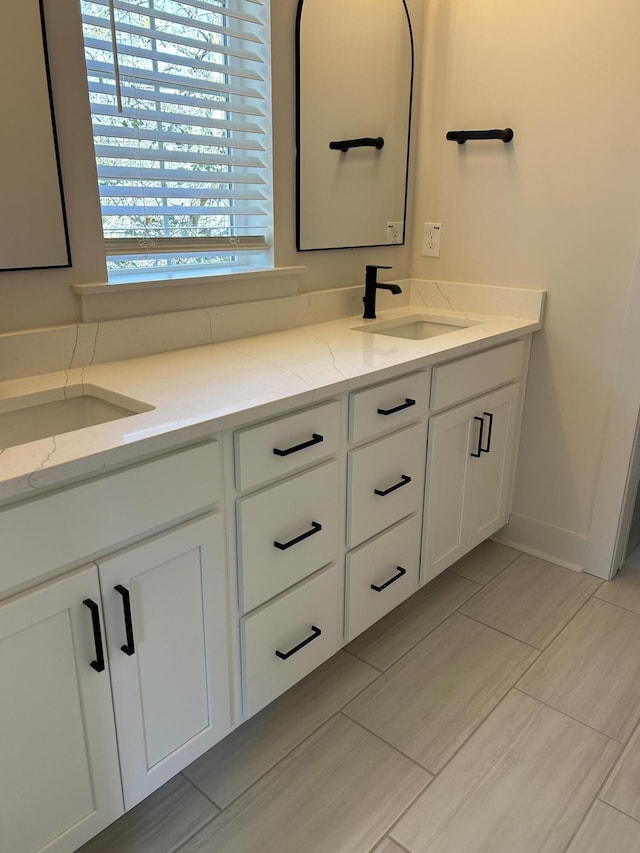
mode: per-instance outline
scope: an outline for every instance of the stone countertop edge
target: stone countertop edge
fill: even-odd
[[[538,318],[507,317],[455,311],[414,304],[378,312],[378,321],[425,313],[474,320],[477,324],[426,340],[416,341],[365,333],[352,328],[366,324],[359,315],[262,335],[0,382],[0,403],[13,397],[78,384],[91,384],[155,407],[151,411],[0,450],[0,505],[33,497],[39,493],[201,441],[226,428],[242,426],[406,373],[469,355],[481,349],[513,340],[541,329],[544,295],[542,291]]]

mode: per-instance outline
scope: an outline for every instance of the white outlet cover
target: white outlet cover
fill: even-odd
[[[398,221],[394,222],[390,221],[387,224],[387,244],[398,244],[402,243],[403,236],[404,224],[402,221]]]
[[[442,223],[424,223],[423,230],[423,238],[422,255],[430,257],[440,257],[440,244],[442,232]]]

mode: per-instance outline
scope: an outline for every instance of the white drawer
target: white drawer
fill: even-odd
[[[339,496],[345,492],[340,486],[339,463],[333,461],[248,497],[238,500],[237,505],[241,608],[246,612],[271,598],[334,560],[337,556],[339,507],[343,504]]]
[[[235,443],[236,486],[241,491],[311,465],[336,451],[339,445],[340,427],[340,401],[332,401],[281,418],[236,432]]]
[[[421,423],[357,449],[349,452],[348,474],[349,478],[348,499],[348,546],[353,547],[385,529],[409,514],[421,512],[424,487],[426,444],[426,424]]]
[[[221,494],[221,474],[218,442],[208,443],[182,451],[0,511],[0,591],[24,584],[54,570],[83,560],[197,511],[217,501]]]
[[[478,396],[489,390],[519,378],[522,369],[524,350],[524,342],[520,340],[515,342],[473,355],[445,365],[433,368],[431,388],[431,410],[443,409],[470,398]]]
[[[339,646],[339,582],[341,578],[337,566],[332,566],[262,609],[240,620],[243,664],[245,713],[250,717],[334,654]]]
[[[345,611],[347,615],[346,635],[349,642],[416,591],[419,587],[420,529],[418,518],[414,515],[347,555]]]
[[[429,372],[421,372],[405,376],[350,394],[349,401],[349,442],[357,442],[400,427],[425,415],[428,409],[429,393]]]

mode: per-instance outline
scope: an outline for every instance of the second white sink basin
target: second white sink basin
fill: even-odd
[[[371,323],[352,328],[359,331],[413,340],[423,340],[476,325],[481,321],[445,317],[438,315],[416,314],[403,317]]]
[[[37,440],[153,410],[153,406],[108,391],[99,387],[85,384],[67,386],[0,400],[0,448],[4,449]]]

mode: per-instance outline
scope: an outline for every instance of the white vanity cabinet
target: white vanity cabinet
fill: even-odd
[[[123,805],[109,671],[98,646],[104,639],[98,571],[93,564],[0,603],[0,850],[4,853],[34,853],[41,850],[71,853],[123,813]]]
[[[436,407],[455,403],[479,390],[498,384],[503,387],[431,417],[429,425],[429,448],[426,478],[422,583],[428,582],[478,544],[507,523],[521,388],[519,381],[523,369],[524,345],[519,341],[434,369],[432,404]]]
[[[228,664],[227,579],[222,514],[214,513],[178,527],[127,550],[98,561],[121,771],[125,808],[131,808],[227,734],[231,723],[230,676]]]
[[[221,495],[219,448],[213,441],[0,510],[0,527],[8,547],[0,562],[0,595],[19,579],[54,578],[0,601],[0,755],[0,851],[23,853],[73,851],[224,736],[231,728],[227,562],[222,513],[210,511]],[[78,569],[72,567],[80,553],[93,562]],[[116,551],[117,545],[133,538],[136,543]],[[22,552],[15,547],[22,536]]]
[[[0,508],[0,853],[70,853],[220,740],[242,719],[257,712],[508,521],[529,341],[522,339],[351,390],[248,426],[230,423],[220,441],[211,440]]]
[[[427,426],[426,421],[429,398],[430,374],[428,370],[402,376],[351,394],[349,400],[349,440],[361,444],[348,451],[347,521],[346,540],[347,552],[345,556],[345,639],[349,641],[402,602],[419,588],[421,522],[423,505]]]
[[[338,568],[344,499],[344,474],[339,451],[343,445],[342,404],[336,399],[234,433],[235,480],[239,496],[236,501],[238,586],[243,708],[247,717],[255,713],[336,652],[342,643],[342,568]],[[261,486],[260,491],[245,490]]]

